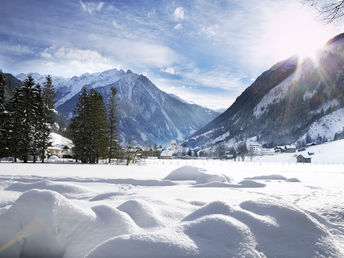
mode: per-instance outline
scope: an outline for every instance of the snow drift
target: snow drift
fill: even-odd
[[[14,258],[17,257],[82,257],[98,244],[113,236],[131,233],[135,231],[137,227],[130,217],[126,214],[114,208],[104,205],[92,207],[92,210],[83,210],[74,205],[72,202],[56,192],[45,190],[31,190],[22,194],[12,206],[12,207],[0,216],[0,226],[1,230],[0,239],[0,257]]]

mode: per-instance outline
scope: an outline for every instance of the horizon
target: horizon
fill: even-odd
[[[285,3],[281,0],[276,1],[268,0],[245,3],[236,0],[210,2],[204,1],[163,1],[153,4],[148,1],[142,1],[138,4],[128,1],[57,1],[28,3],[21,0],[4,2],[0,16],[2,20],[0,27],[0,66],[3,71],[16,75],[20,73],[36,73],[69,78],[87,73],[97,73],[112,69],[131,70],[136,73],[145,75],[161,90],[175,95],[186,101],[213,109],[228,108],[243,91],[262,73],[278,62],[296,54],[308,54],[342,31],[342,23],[324,25],[313,9],[296,0]],[[33,13],[29,21],[26,17],[25,13]],[[288,19],[293,14],[294,20]]]

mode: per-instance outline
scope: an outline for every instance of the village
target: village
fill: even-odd
[[[165,148],[156,144],[150,147],[135,146],[134,144],[128,145],[124,147],[120,155],[119,160],[126,160],[128,164],[137,162],[141,160],[150,159],[159,159],[163,160],[180,159],[213,159],[239,161],[251,161],[261,157],[270,157],[287,153],[294,153],[295,162],[300,163],[311,163],[314,152],[307,151],[308,147],[317,145],[315,143],[311,143],[304,147],[297,149],[295,145],[283,145],[272,148],[263,148],[262,145],[255,143],[248,144],[246,152],[244,154],[237,152],[233,152],[233,147],[230,151],[223,147],[219,148],[204,150],[193,150],[185,145],[183,142],[172,140],[169,146]],[[73,147],[73,142],[64,137],[54,133],[52,133],[52,137],[53,141],[49,143],[47,157],[49,162],[61,162],[65,163],[70,162],[74,162]]]

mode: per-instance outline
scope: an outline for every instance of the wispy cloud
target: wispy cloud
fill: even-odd
[[[90,14],[91,14],[96,11],[101,11],[102,7],[103,9],[104,3],[105,2],[84,2],[81,0],[80,0],[80,4],[82,8],[84,11],[89,13]]]
[[[29,47],[25,45],[17,44],[13,44],[2,42],[0,42],[0,53],[6,54],[19,55],[17,56],[24,55],[34,54],[34,50]]]
[[[168,74],[175,75],[176,73],[175,68],[173,67],[168,67],[160,69],[161,72],[168,73]]]

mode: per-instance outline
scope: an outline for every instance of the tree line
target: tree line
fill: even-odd
[[[6,76],[0,71],[0,158],[5,157],[13,157],[15,163],[19,158],[26,163],[31,155],[34,163],[39,158],[43,163],[47,153],[48,144],[50,140],[50,134],[53,122],[53,115],[55,96],[55,91],[53,86],[51,77],[47,76],[42,88],[39,83],[35,84],[33,77],[30,75],[24,80],[23,85],[17,85],[11,97],[5,95],[7,84]]]

